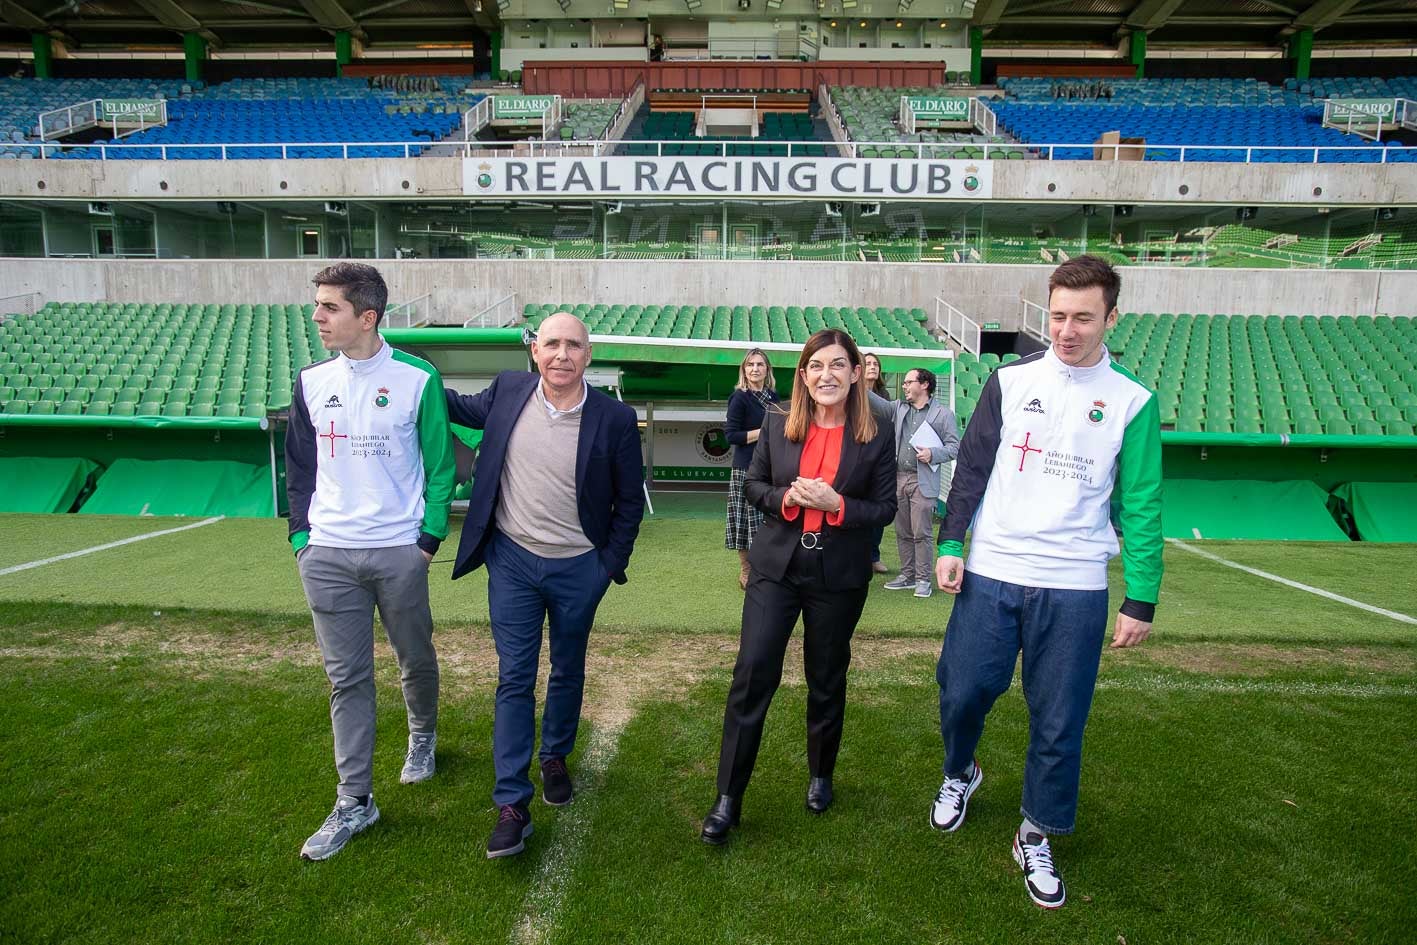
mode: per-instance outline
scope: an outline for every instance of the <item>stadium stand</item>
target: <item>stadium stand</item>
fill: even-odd
[[[556,134],[562,140],[592,141],[603,137],[618,108],[618,102],[590,102],[568,101],[563,103],[562,123]]]
[[[880,144],[889,142],[933,145],[927,148],[885,149],[892,153],[883,153],[880,147],[863,148],[862,157],[914,157],[919,153],[926,157],[938,158],[983,159],[985,152],[984,145],[1006,145],[1014,141],[1006,135],[989,135],[928,129],[908,135],[896,124],[902,96],[935,96],[952,94],[948,87],[895,87],[875,88],[834,86],[830,90],[833,105],[852,141]],[[1025,149],[991,148],[988,155],[995,159],[1016,159],[1025,157]]]
[[[409,142],[408,156],[420,156],[426,147],[459,129],[463,111],[481,101],[482,94],[464,94],[465,77],[375,77],[370,79],[300,78],[240,79],[208,87],[186,83],[125,80],[7,80],[0,87],[0,132],[13,144],[39,141],[34,122],[40,112],[104,97],[166,98],[168,124],[124,136],[106,155],[110,159],[161,159],[160,145],[187,145],[167,151],[167,159],[281,159],[279,147],[239,147],[226,150],[191,145],[379,142],[386,146],[358,145],[347,149],[313,146],[286,149],[286,158],[404,157],[406,148],[388,143]],[[51,158],[84,160],[100,157],[96,148],[69,143],[48,153]],[[10,147],[0,152],[11,157],[36,156],[33,149]],[[97,138],[92,144],[115,144],[107,138]]]
[[[11,414],[195,417],[264,417],[268,410],[288,407],[294,373],[322,352],[309,305],[188,305],[187,304],[50,303],[33,316],[13,318],[0,325],[0,411]]]
[[[705,340],[803,343],[813,332],[828,327],[845,328],[864,348],[883,347],[944,349],[944,345],[928,334],[923,325],[927,315],[922,309],[773,306],[622,305],[561,304],[527,304],[523,317],[534,329],[546,317],[558,311],[569,311],[583,319],[592,333]]]
[[[691,111],[647,111],[636,119],[627,132],[627,142],[620,147],[620,153],[628,155],[652,155],[658,153],[658,147],[651,142],[670,142],[662,148],[665,155],[710,156],[726,153],[730,156],[788,156],[788,143],[809,142],[822,139],[822,132],[810,113],[763,111],[760,133],[757,137],[739,136],[696,136],[695,131],[696,114]],[[835,151],[825,143],[808,145],[793,149],[793,153],[805,156],[824,156]]]
[[[1187,160],[1227,162],[1312,163],[1315,159],[1327,163],[1417,162],[1417,153],[1402,147],[1401,141],[1378,142],[1323,126],[1321,97],[1342,92],[1345,97],[1358,95],[1357,89],[1378,89],[1377,80],[1318,80],[1274,86],[1252,79],[1127,79],[1072,82],[1041,78],[1006,78],[999,81],[1007,98],[989,102],[1002,128],[1026,143],[1078,145],[1096,141],[1103,132],[1118,131],[1125,137],[1144,140],[1146,160],[1180,161],[1180,149],[1160,145],[1181,145],[1197,149],[1184,155]],[[1054,159],[1085,160],[1093,158],[1091,147],[1054,148]],[[1408,89],[1408,80],[1396,80],[1396,89]]]

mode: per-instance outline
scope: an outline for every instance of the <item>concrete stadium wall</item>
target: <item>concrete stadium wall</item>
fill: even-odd
[[[247,200],[291,200],[464,199],[462,159],[425,157],[412,159],[169,161],[0,161],[0,196],[9,199],[136,201]],[[1296,165],[1028,160],[992,162],[994,201],[1077,204],[1262,205],[1304,207],[1341,206],[1386,207],[1417,206],[1417,164],[1359,165],[1326,164]]]
[[[920,307],[933,314],[937,295],[980,321],[999,321],[1006,330],[1020,326],[1020,297],[1045,304],[1048,266],[967,265],[734,261],[498,260],[374,260],[389,282],[391,304],[431,294],[436,321],[456,324],[514,291],[517,305],[560,302],[718,305],[723,304]],[[1130,266],[1122,270],[1124,311],[1342,315],[1375,314],[1417,316],[1417,271],[1215,270]],[[312,260],[175,261],[0,258],[0,282],[9,294],[40,292],[43,301],[238,302],[294,302],[312,299],[311,277],[325,262]]]

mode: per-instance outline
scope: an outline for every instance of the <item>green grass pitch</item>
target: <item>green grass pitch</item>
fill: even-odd
[[[736,645],[740,597],[714,509],[666,498],[642,531],[627,585],[610,589],[592,638],[586,717],[573,767],[580,792],[571,808],[532,807],[535,829],[524,856],[492,863],[482,853],[492,823],[490,737],[495,670],[481,573],[450,583],[451,542],[431,569],[443,673],[438,775],[424,786],[397,784],[405,728],[391,654],[381,645],[376,792],[384,820],[327,863],[302,863],[298,846],[328,812],[334,785],[325,682],[281,521],[233,520],[0,576],[0,943],[325,942],[771,943],[896,942],[1305,943],[1410,941],[1414,912],[1406,885],[1417,859],[1409,817],[1417,787],[1417,627],[1275,583],[1171,548],[1155,636],[1143,648],[1105,654],[1085,751],[1078,834],[1054,841],[1070,902],[1055,914],[1031,906],[1008,848],[1017,820],[1028,719],[1017,683],[997,704],[980,749],[985,779],[961,831],[943,836],[926,823],[941,764],[933,665],[951,602],[873,591],[857,636],[835,808],[821,818],[805,812],[804,691],[797,648],[772,712],[741,828],[722,850],[697,840],[698,822],[711,802],[723,702]],[[1412,546],[1205,543],[1224,558],[1388,610],[1417,616]],[[182,524],[169,519],[2,516],[0,569]]]

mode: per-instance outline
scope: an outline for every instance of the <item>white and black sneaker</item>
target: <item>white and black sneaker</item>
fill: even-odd
[[[301,851],[302,858],[314,861],[326,860],[340,851],[353,837],[378,821],[380,814],[371,792],[366,802],[361,804],[358,798],[347,795],[338,795],[335,807],[318,830],[305,841]]]
[[[976,760],[973,765],[973,774],[967,779],[947,777],[939,790],[931,809],[930,821],[933,828],[950,833],[957,829],[965,820],[969,799],[982,782],[982,770]]]
[[[436,732],[430,733],[410,733],[405,761],[399,780],[404,784],[413,784],[425,781],[435,774]]]
[[[1043,908],[1054,909],[1064,904],[1066,894],[1064,884],[1053,862],[1050,846],[1046,836],[1030,831],[1026,837],[1015,833],[1012,852],[1016,862],[1024,872],[1025,883],[1029,896],[1035,904]]]

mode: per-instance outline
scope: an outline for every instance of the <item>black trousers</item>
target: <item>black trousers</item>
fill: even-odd
[[[746,591],[739,650],[726,705],[717,784],[719,794],[741,798],[750,780],[760,746],[767,710],[780,683],[786,647],[800,615],[804,626],[804,670],[808,688],[807,715],[807,747],[810,776],[829,777],[833,774],[842,735],[851,640],[870,588],[832,589],[823,581],[821,552],[797,549],[782,581],[767,580],[754,572]]]

